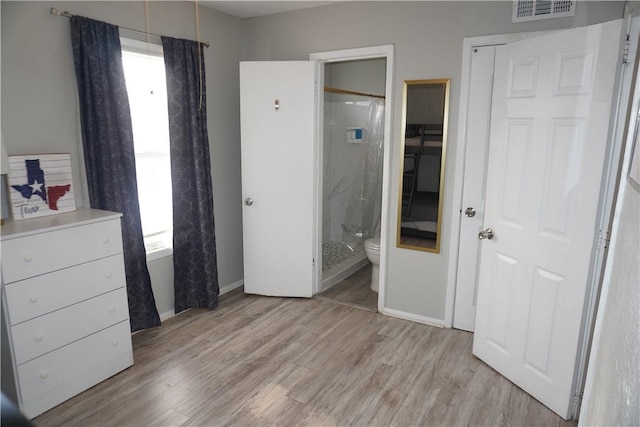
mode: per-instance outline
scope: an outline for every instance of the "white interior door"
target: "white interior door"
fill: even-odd
[[[241,106],[241,144],[243,216],[244,286],[246,293],[277,296],[312,297],[314,275],[313,251],[314,233],[314,135],[315,105],[315,67],[312,61],[284,61],[280,62],[240,62]]]
[[[608,23],[578,28],[503,46],[496,49],[490,145],[485,212],[485,227],[494,229],[494,237],[483,241],[473,353],[564,418],[572,417],[576,365],[585,299],[597,236],[597,217],[615,79],[620,47],[621,20]]]
[[[465,173],[463,183],[462,214],[460,230],[459,256],[455,302],[454,320],[453,327],[473,332],[475,320],[480,252],[480,242],[477,237],[482,228],[484,219],[486,165],[488,156],[491,101],[494,65],[495,46],[475,47],[471,59],[471,65],[466,136],[465,163]]]

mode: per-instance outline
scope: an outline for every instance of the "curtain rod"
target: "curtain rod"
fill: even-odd
[[[59,11],[59,10],[55,8],[51,8],[50,13],[53,15],[61,16],[63,17],[70,18],[75,16],[67,11]],[[161,35],[148,32],[135,29],[122,26],[118,27],[129,31],[130,31],[153,36],[162,37]],[[210,43],[208,42],[201,42],[204,46],[208,48],[210,47]]]
[[[360,92],[341,89],[325,86],[323,91],[330,92],[340,94],[347,94],[363,96],[385,99],[385,95],[381,95],[369,94]]]

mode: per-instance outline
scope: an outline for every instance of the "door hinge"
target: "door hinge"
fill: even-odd
[[[603,232],[602,230],[598,230],[598,234],[596,237],[596,250],[598,250],[607,249],[609,244],[610,238],[609,240],[608,232]]]
[[[630,36],[631,35],[627,34],[623,53],[622,63],[625,64],[629,63],[630,43]]]
[[[577,418],[579,414],[581,408],[583,397],[583,392],[576,392],[573,397],[573,418]]]

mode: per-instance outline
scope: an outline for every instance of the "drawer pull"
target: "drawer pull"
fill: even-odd
[[[114,339],[112,342],[112,346],[117,347],[119,345],[119,341],[118,339]]]
[[[105,276],[107,279],[111,279],[113,276],[112,272],[107,272],[105,275]]]
[[[25,262],[29,262],[33,261],[33,257],[32,254],[25,254],[24,259]]]
[[[38,301],[39,299],[39,295],[34,293],[32,294],[30,294],[29,299],[30,302],[34,303]]]
[[[108,244],[110,240],[108,236],[104,236],[106,237],[103,237],[102,241],[104,244]]]
[[[42,332],[37,332],[35,335],[35,340],[38,342],[42,342],[44,339],[44,333]]]
[[[49,375],[48,371],[44,370],[40,372],[40,375],[39,375],[41,379],[47,379]]]
[[[116,312],[116,307],[114,306],[110,306],[108,310],[109,312],[113,314],[114,313]]]

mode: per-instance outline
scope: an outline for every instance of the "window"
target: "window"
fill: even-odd
[[[150,259],[170,253],[172,246],[172,200],[167,100],[164,61],[161,46],[128,39],[121,39],[122,47],[123,65],[131,111],[135,153],[139,204],[146,251]]]

